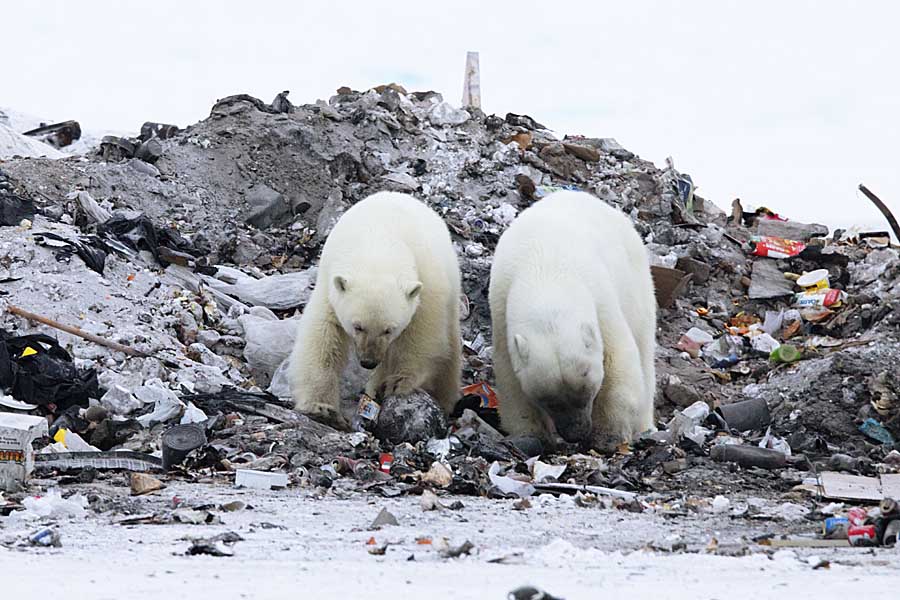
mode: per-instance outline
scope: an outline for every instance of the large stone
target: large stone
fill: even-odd
[[[783,273],[771,259],[759,259],[752,266],[751,281],[748,294],[750,299],[763,299],[776,298],[791,295],[794,290],[794,282],[786,278]]]
[[[422,392],[417,392],[406,396],[395,396],[387,398],[382,405],[375,431],[375,436],[379,439],[395,445],[407,442],[413,444],[435,437],[442,438],[447,434],[447,424],[443,411],[429,394]]]
[[[257,185],[248,192],[247,199],[249,210],[244,218],[245,222],[260,229],[265,229],[277,225],[284,224],[290,220],[292,216],[290,201],[282,194],[265,185]]]
[[[757,234],[761,236],[765,236],[781,238],[791,240],[805,241],[815,237],[822,237],[827,236],[829,230],[827,226],[818,224],[810,224],[793,221],[782,221],[775,219],[763,219],[758,222],[757,229]]]
[[[563,143],[563,146],[566,152],[586,162],[598,162],[600,159],[600,154],[596,149],[586,146],[567,143]]]

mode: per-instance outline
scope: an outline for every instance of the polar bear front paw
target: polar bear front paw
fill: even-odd
[[[297,410],[301,413],[318,422],[322,423],[339,430],[349,430],[349,423],[336,407],[321,403],[309,403],[304,405],[298,405]]]
[[[398,373],[386,377],[378,388],[379,397],[386,398],[393,396],[404,396],[413,393],[418,387],[414,378],[406,374]]]

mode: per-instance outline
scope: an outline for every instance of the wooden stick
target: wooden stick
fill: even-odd
[[[134,357],[146,357],[148,355],[133,348],[106,339],[84,331],[77,327],[66,325],[45,317],[30,312],[13,305],[9,305],[6,310],[12,314],[20,316],[34,322],[40,323],[107,347]]]
[[[859,189],[868,199],[874,203],[887,220],[896,238],[900,241],[900,226],[894,216],[883,201],[862,184],[860,184]]]

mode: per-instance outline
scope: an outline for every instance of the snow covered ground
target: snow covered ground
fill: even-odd
[[[123,477],[122,485],[98,484],[77,487],[84,496],[99,496],[109,511],[58,521],[56,526],[62,537],[62,548],[36,548],[15,543],[41,526],[13,516],[0,520],[0,564],[5,598],[30,598],[56,590],[67,599],[140,598],[387,598],[468,599],[503,598],[516,587],[531,584],[561,598],[691,599],[714,598],[732,600],[780,598],[795,600],[841,598],[860,593],[876,598],[896,598],[900,581],[900,556],[895,550],[821,549],[772,551],[748,541],[754,535],[783,532],[785,525],[772,522],[749,524],[745,520],[709,514],[671,519],[649,512],[637,514],[616,510],[576,506],[570,498],[540,497],[526,510],[513,510],[513,502],[461,496],[462,510],[423,511],[416,497],[388,499],[361,495],[314,497],[309,491],[292,489],[268,492],[235,489],[226,484],[175,484],[151,496],[130,498]],[[234,513],[212,508],[222,524],[115,524],[123,512],[171,514],[172,497],[182,498],[187,506],[243,501],[247,507]],[[209,537],[229,530],[242,536],[231,557],[185,556],[190,537]],[[470,555],[448,560],[437,553],[443,537],[452,548],[467,540],[475,545]],[[722,548],[747,546],[752,554],[736,557],[707,554],[702,550],[714,536]],[[369,526],[383,507],[396,516],[399,524],[372,531]],[[686,543],[689,553],[650,551],[650,546],[668,548],[678,542]],[[368,551],[388,543],[385,555],[375,556]],[[825,559],[831,567],[813,569]]]

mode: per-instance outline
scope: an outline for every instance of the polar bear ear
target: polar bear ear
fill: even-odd
[[[423,284],[417,281],[408,285],[406,289],[406,293],[408,300],[412,301],[420,294]]]
[[[516,334],[514,337],[514,342],[515,348],[523,364],[527,362],[528,358],[528,352],[529,350],[527,341],[521,334]]]
[[[348,283],[346,278],[342,276],[338,275],[333,278],[333,284],[336,290],[340,292],[346,292],[348,287]]]

